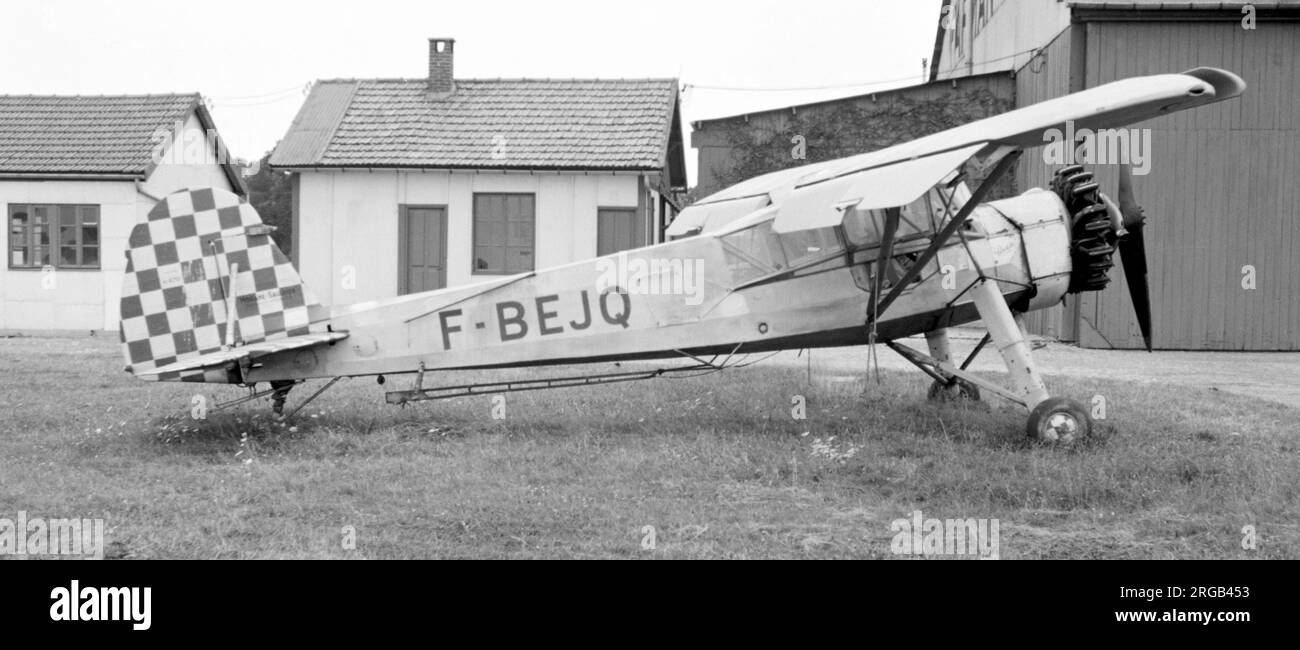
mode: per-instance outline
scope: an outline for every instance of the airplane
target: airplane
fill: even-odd
[[[1031,354],[1022,314],[1059,304],[1067,294],[1103,290],[1118,250],[1146,348],[1151,349],[1152,328],[1143,237],[1144,214],[1135,197],[1131,174],[1122,168],[1116,202],[1080,164],[1058,169],[1049,187],[986,203],[988,193],[1025,149],[1043,145],[1049,129],[1110,129],[1240,96],[1246,86],[1239,76],[1225,70],[1202,67],[1183,72],[1125,79],[1012,111],[880,150],[760,175],[686,207],[667,228],[668,242],[484,282],[345,306],[322,307],[275,243],[253,207],[231,192],[210,188],[179,190],[160,201],[131,231],[121,302],[121,341],[128,372],[148,380],[238,384],[250,394],[225,406],[271,395],[275,415],[288,418],[343,377],[415,375],[411,388],[386,392],[390,404],[500,392],[632,381],[680,371],[712,372],[737,365],[738,354],[883,343],[933,378],[929,399],[979,399],[982,389],[1027,409],[1027,435],[1048,443],[1068,444],[1088,438],[1094,425],[1087,409],[1074,399],[1050,393]],[[424,387],[425,375],[442,371],[664,359],[687,359],[685,366],[471,385]],[[988,332],[967,359],[957,365],[949,347],[948,328],[979,320]],[[1009,370],[1007,386],[968,371],[973,356],[991,342]],[[310,379],[330,380],[287,415],[282,411],[290,389]],[[923,333],[928,354],[900,341]],[[970,169],[990,170],[972,190]]]

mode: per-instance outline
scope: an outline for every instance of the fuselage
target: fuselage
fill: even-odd
[[[243,382],[404,373],[425,370],[483,368],[708,355],[866,344],[878,252],[880,212],[848,210],[840,227],[777,234],[771,229],[772,215],[760,212],[696,236],[480,284],[331,309],[327,326],[349,337],[332,345],[288,351],[260,358],[243,371]],[[875,323],[877,340],[890,340],[979,319],[969,289],[982,278],[996,279],[1007,301],[1023,311],[1054,305],[1064,296],[1070,274],[1068,215],[1062,202],[1052,192],[1033,190],[1020,196],[977,206],[958,236],[947,243]],[[959,207],[936,191],[902,210],[903,219],[883,281],[883,290],[928,246],[937,226]]]

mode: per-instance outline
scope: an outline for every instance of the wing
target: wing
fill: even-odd
[[[668,236],[674,238],[688,235],[714,231],[746,215],[754,212],[770,204],[771,198],[765,193],[735,199],[695,205],[687,208],[674,219],[667,231]]]
[[[780,210],[773,224],[773,229],[778,232],[838,226],[842,222],[844,210],[851,207],[862,209],[880,209],[907,205],[919,197],[971,157],[987,147],[988,143],[982,142],[954,150],[890,164],[862,172],[857,172],[829,178],[808,181],[792,190],[780,204]]]
[[[779,210],[773,228],[779,232],[823,227],[839,223],[838,214],[848,207],[889,207],[909,204],[972,156],[1042,145],[1050,129],[1064,130],[1068,122],[1078,129],[1110,129],[1235,97],[1245,90],[1243,79],[1228,71],[1212,68],[1198,68],[1182,73],[1129,78],[1025,107],[881,150],[770,173],[743,182],[708,197],[685,209],[668,229],[669,236],[684,236],[691,227],[707,225],[706,232],[725,226],[720,214],[733,219],[745,216],[743,209],[754,204],[778,206]],[[682,229],[676,223],[684,219]]]
[[[251,360],[263,356],[289,350],[305,348],[331,343],[348,337],[347,332],[319,332],[300,335],[255,343],[210,353],[182,361],[136,373],[139,377],[162,376],[219,367],[247,358]]]

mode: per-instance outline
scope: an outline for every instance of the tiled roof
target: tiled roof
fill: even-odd
[[[327,80],[317,83],[270,161],[276,166],[586,169],[659,169],[665,167],[678,85],[674,79],[622,80],[457,80],[454,93],[441,97],[428,96],[424,79]]]
[[[155,132],[159,129],[171,129],[175,121],[183,119],[201,103],[199,94],[168,94],[128,96],[0,96],[0,173],[67,174],[115,174],[144,175],[151,166]]]

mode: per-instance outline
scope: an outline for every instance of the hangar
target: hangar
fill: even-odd
[[[1146,234],[1156,346],[1165,349],[1212,350],[1300,350],[1300,298],[1295,288],[1300,276],[1300,190],[1295,180],[1300,171],[1300,83],[1294,67],[1300,59],[1300,4],[1292,2],[1124,1],[946,0],[939,17],[930,77],[936,82],[1006,71],[1014,73],[1017,108],[1123,78],[1211,66],[1229,69],[1244,77],[1249,89],[1239,100],[1133,125],[1150,136],[1149,173],[1136,179],[1136,188],[1149,220]],[[1132,317],[1120,264],[1112,273],[1113,290],[1071,296],[1062,307],[1030,317],[1031,329],[1092,348],[1140,348],[1142,338]],[[1017,187],[1044,186],[1055,168],[1045,147],[1025,153],[1016,173]],[[1116,166],[1104,165],[1094,168],[1104,189],[1116,186]]]

